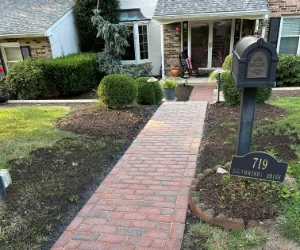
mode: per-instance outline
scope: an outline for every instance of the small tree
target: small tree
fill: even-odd
[[[121,58],[125,53],[125,50],[129,45],[127,38],[129,35],[129,31],[126,25],[120,24],[113,24],[106,20],[100,15],[101,11],[98,9],[96,9],[92,18],[92,22],[95,27],[96,25],[97,31],[97,37],[101,37],[104,41],[104,52],[99,53],[97,61],[99,66],[99,72],[106,74],[116,74],[120,72],[122,67],[120,62]]]
[[[91,22],[91,19],[93,15],[93,10],[98,6],[102,11],[101,13],[103,17],[111,23],[115,23],[115,24],[119,23],[120,13],[120,0],[99,0],[101,1],[93,0],[75,0],[74,11],[79,34],[79,42],[80,48],[82,52],[97,52],[101,51],[104,47],[104,40],[100,37],[96,37],[97,33],[97,29],[95,27]]]

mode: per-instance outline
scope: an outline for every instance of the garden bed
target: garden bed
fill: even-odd
[[[196,197],[205,205],[206,209],[212,209],[218,214],[223,214],[229,218],[243,219],[248,227],[254,224],[259,227],[266,224],[262,230],[261,235],[265,234],[265,239],[259,243],[263,245],[268,237],[274,242],[267,241],[266,248],[253,248],[257,249],[273,249],[275,241],[283,249],[290,244],[295,248],[295,243],[289,241],[280,236],[279,232],[284,236],[300,242],[299,222],[297,218],[298,213],[294,206],[299,206],[299,202],[293,197],[298,197],[299,193],[299,157],[300,141],[298,137],[299,131],[298,120],[300,98],[273,99],[271,103],[279,106],[274,106],[269,104],[257,105],[256,109],[252,145],[251,151],[264,151],[274,156],[278,159],[289,163],[289,176],[287,182],[293,187],[286,189],[279,185],[268,182],[261,182],[243,178],[233,178],[227,175],[211,173],[201,180],[196,190]],[[222,103],[208,106],[204,136],[201,142],[199,160],[197,166],[197,175],[205,170],[220,165],[224,166],[225,163],[231,161],[232,156],[236,154],[238,126],[240,107],[229,107]],[[229,239],[227,243],[222,242],[222,249],[241,249],[237,246],[230,245],[235,241],[234,234],[230,235],[229,231],[217,229],[200,221],[190,214],[187,219],[185,239],[182,249],[186,250],[199,249],[215,249],[218,243],[214,241],[210,234],[226,234]],[[243,250],[255,245],[253,241],[250,245],[243,245]],[[276,230],[268,230],[276,224]],[[267,235],[268,231],[278,236]],[[278,215],[281,219],[278,225],[277,219]],[[249,229],[245,233],[250,233]]]
[[[8,127],[2,127],[2,135],[6,135],[6,143],[1,146],[1,151],[16,155],[8,145],[14,143],[19,148],[20,156],[13,159],[8,158],[5,167],[10,169],[13,183],[7,190],[8,200],[0,209],[0,249],[50,249],[57,239],[102,181],[155,112],[159,106],[135,106],[131,108],[116,110],[84,105],[71,105],[72,113],[68,112],[69,106],[39,106],[7,108],[0,110],[0,117],[11,113],[12,117],[8,117],[12,131],[7,131]],[[25,147],[34,149],[28,151],[27,155],[23,152]],[[21,132],[26,128],[31,129],[25,133]],[[54,123],[57,118],[56,126],[59,130],[53,127]],[[49,124],[42,123],[49,118]],[[14,137],[15,128],[17,134],[18,138]],[[18,127],[24,122],[24,127]],[[56,114],[62,110],[62,114]],[[25,114],[23,118],[20,114]]]

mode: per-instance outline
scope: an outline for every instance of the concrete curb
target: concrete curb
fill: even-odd
[[[68,104],[68,103],[70,104],[75,103],[73,104],[82,103],[96,103],[100,102],[96,99],[79,99],[77,100],[10,100],[6,103],[9,104]]]

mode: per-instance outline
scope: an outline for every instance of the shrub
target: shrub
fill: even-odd
[[[45,60],[45,72],[47,81],[49,86],[54,85],[59,94],[63,96],[73,95],[83,93],[88,91],[92,89],[100,80],[100,76],[97,72],[96,65],[96,54],[92,53],[84,53],[80,54],[76,54],[60,57],[53,60]]]
[[[283,87],[300,86],[300,58],[299,56],[291,55],[287,55],[281,54],[277,68],[276,82],[278,87]]]
[[[222,70],[223,69],[227,71],[232,71],[232,62],[233,54],[231,54],[226,57],[222,66]]]
[[[231,72],[227,71],[229,72],[222,73],[222,78],[224,81],[222,86],[225,103],[231,106],[238,105],[240,104],[240,101],[241,91],[237,88],[235,83],[231,75]]]
[[[137,85],[133,79],[125,75],[117,74],[113,74],[115,75],[110,75],[103,78],[99,86],[98,90],[98,94],[99,98],[107,107],[118,108],[125,107],[135,102],[137,97]]]
[[[265,101],[269,99],[272,93],[272,88],[268,87],[264,87],[266,88],[258,88],[256,98],[256,102],[257,104],[261,104],[265,103]]]
[[[165,80],[161,80],[160,83],[161,87],[164,88],[176,89],[178,86],[177,81],[173,78],[170,77]]]
[[[120,74],[124,74],[134,79],[141,77],[149,76],[150,73],[152,69],[152,67],[151,63],[145,63],[141,64],[125,64],[121,65]]]
[[[161,103],[163,96],[162,90],[158,82],[150,83],[146,81],[150,78],[146,77],[142,77],[137,79],[136,80],[138,91],[137,101],[139,104],[143,104],[150,105],[157,104]]]
[[[11,98],[24,99],[38,99],[43,97],[48,94],[50,90],[46,83],[46,80],[44,76],[44,64],[42,59],[33,59],[31,58],[20,62],[14,65],[8,72],[6,82],[6,91],[10,94]]]

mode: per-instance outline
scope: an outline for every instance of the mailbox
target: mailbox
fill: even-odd
[[[233,55],[232,76],[235,81],[238,88],[266,87],[274,87],[276,78],[276,69],[279,58],[277,53],[275,49],[271,44],[267,42],[262,38],[258,38],[254,36],[247,36],[240,40],[235,47],[233,51]]]

